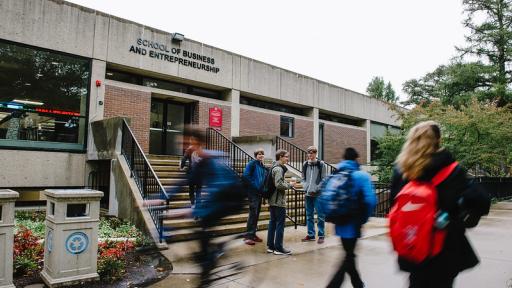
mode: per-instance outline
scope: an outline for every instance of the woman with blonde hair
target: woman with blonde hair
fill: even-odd
[[[479,261],[465,235],[465,228],[476,226],[480,217],[488,213],[491,201],[486,193],[470,183],[463,169],[458,164],[445,180],[436,186],[438,211],[448,212],[448,220],[446,228],[446,237],[440,253],[420,263],[415,263],[401,257],[398,258],[398,263],[401,270],[409,272],[410,288],[426,287],[439,288],[452,287],[455,279],[459,272],[477,265]],[[397,159],[392,179],[391,196],[393,200],[403,187],[410,181],[430,182],[434,176],[438,174],[440,170],[455,162],[453,155],[441,146],[441,132],[440,125],[433,121],[424,121],[410,129],[405,143]]]

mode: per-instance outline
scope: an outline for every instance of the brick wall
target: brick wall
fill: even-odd
[[[222,112],[222,127],[220,132],[225,136],[229,138],[231,137],[231,107],[226,105],[221,105],[213,103],[209,103],[200,101],[197,105],[194,110],[196,115],[194,115],[194,124],[198,124],[200,128],[205,128],[209,127],[209,109],[215,107],[221,108]]]
[[[280,115],[240,108],[240,136],[267,135],[280,135]],[[308,120],[300,119],[293,117],[295,125],[294,136],[293,138],[284,137],[282,138],[294,144],[303,149],[305,149],[309,146],[313,145],[313,120]]]
[[[364,165],[367,161],[366,152],[367,147],[366,138],[366,130],[353,129],[326,123],[324,125],[324,157],[327,162],[333,164],[337,163],[341,160],[344,149],[348,147],[352,147],[356,149],[360,155],[359,162]]]
[[[151,98],[151,93],[130,89],[107,85],[105,86],[104,113],[104,118],[109,118],[119,116],[126,117],[131,119],[131,128],[138,142],[145,153],[149,153],[149,136],[150,120]]]

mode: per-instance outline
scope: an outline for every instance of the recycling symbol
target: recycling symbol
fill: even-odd
[[[86,250],[88,248],[89,240],[86,234],[82,232],[75,232],[70,235],[67,238],[66,243],[65,241],[66,249],[67,251],[72,254],[80,254]]]

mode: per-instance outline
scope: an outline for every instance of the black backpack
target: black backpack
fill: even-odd
[[[274,180],[272,174],[272,172],[275,167],[270,168],[272,169],[268,169],[265,175],[264,184],[263,182],[263,187],[261,190],[261,197],[265,199],[270,199],[273,194],[275,193],[276,189]]]

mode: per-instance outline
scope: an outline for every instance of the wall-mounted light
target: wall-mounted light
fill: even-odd
[[[181,42],[185,39],[183,34],[179,33],[178,34],[177,32],[172,34],[172,41],[175,42]]]
[[[42,102],[26,100],[15,99],[13,100],[12,101],[12,102],[28,105],[41,106],[45,104]]]

